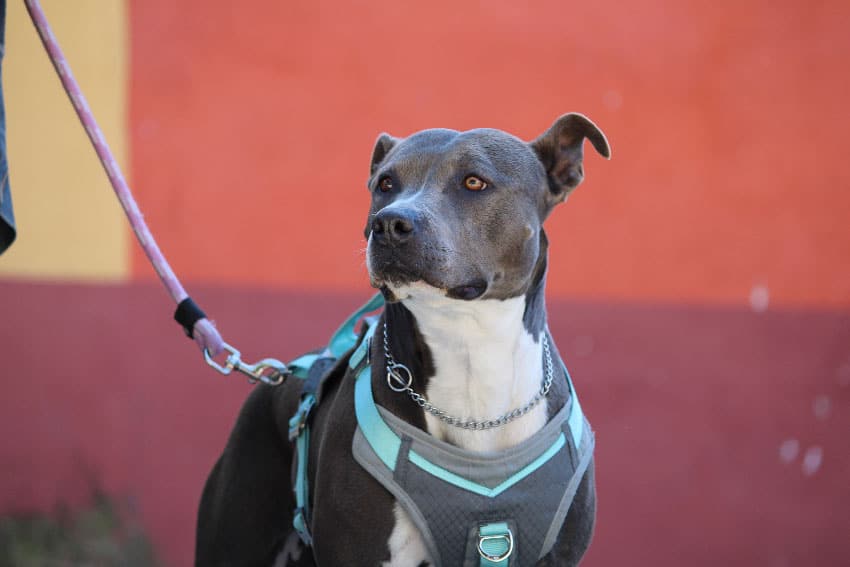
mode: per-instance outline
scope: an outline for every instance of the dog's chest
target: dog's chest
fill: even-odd
[[[452,417],[477,421],[498,419],[528,404],[540,388],[541,376],[541,349],[526,332],[508,342],[496,340],[477,350],[450,350],[452,345],[446,344],[445,348],[432,351],[437,374],[429,381],[426,396],[433,405]],[[426,413],[426,423],[429,434],[469,451],[487,453],[507,449],[529,438],[546,423],[546,404],[539,404],[521,418],[486,430],[477,430],[449,424],[430,413]]]
[[[415,297],[404,304],[416,315],[417,324],[434,362],[435,375],[429,378],[424,395],[433,406],[449,416],[465,420],[488,420],[497,419],[527,404],[540,389],[543,374],[541,345],[521,324],[526,300],[522,297],[505,300],[486,300],[448,308],[432,298],[423,300]],[[476,430],[447,423],[431,413],[425,413],[428,432],[435,437],[467,450],[477,452],[500,451],[524,441],[545,425],[547,417],[546,404],[539,404],[521,418],[487,430]]]
[[[426,341],[434,363],[435,375],[430,378],[424,395],[432,405],[447,415],[465,420],[483,420],[496,419],[527,404],[540,389],[542,377],[542,347],[522,325],[522,316],[525,306],[524,297],[501,301],[483,301],[465,305],[462,310],[446,310],[443,305],[435,306],[435,299],[406,301],[405,305],[415,314],[420,332]],[[428,434],[471,452],[492,453],[512,447],[531,437],[547,423],[546,403],[539,403],[523,417],[487,430],[468,429],[449,424],[430,413],[425,414]],[[431,563],[425,544],[418,530],[397,502],[394,508],[395,524],[388,543],[391,558],[384,566],[391,567]]]

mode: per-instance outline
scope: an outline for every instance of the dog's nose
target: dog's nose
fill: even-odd
[[[374,238],[385,241],[389,243],[403,243],[413,237],[416,227],[416,215],[411,211],[403,209],[397,209],[387,210],[385,209],[376,214],[373,219],[371,227]]]

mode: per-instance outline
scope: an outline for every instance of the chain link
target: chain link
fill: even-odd
[[[385,322],[383,330],[383,343],[387,367],[387,383],[392,390],[398,392],[407,392],[411,399],[424,410],[451,426],[472,430],[486,430],[502,426],[528,413],[543,399],[547,396],[553,382],[554,370],[549,342],[546,332],[542,333],[542,344],[545,366],[545,374],[540,389],[526,405],[515,409],[494,419],[479,420],[473,419],[464,419],[449,415],[429,402],[425,397],[413,390],[412,385],[413,378],[410,370],[404,365],[397,362],[392,356],[389,349],[387,327]]]

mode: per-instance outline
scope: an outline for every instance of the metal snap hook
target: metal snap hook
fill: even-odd
[[[209,352],[205,347],[204,351],[204,358],[208,365],[209,365],[222,374],[229,375],[241,362],[241,353],[236,349],[227,343],[223,343],[223,349],[230,353],[226,359],[224,366],[219,365],[211,356]]]
[[[249,380],[253,383],[260,381],[271,386],[276,386],[281,384],[289,374],[287,367],[285,364],[275,359],[266,358],[253,365],[244,364],[238,369],[249,376]]]
[[[241,360],[241,352],[225,342],[222,348],[230,353],[226,359],[224,366],[217,363],[210,355],[208,350],[204,348],[204,358],[208,365],[225,375],[231,374],[235,370],[247,375],[249,382],[253,384],[259,381],[272,386],[281,385],[289,373],[286,364],[275,359],[269,358],[264,359],[254,364],[246,363]]]

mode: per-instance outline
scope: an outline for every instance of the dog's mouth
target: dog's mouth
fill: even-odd
[[[447,298],[468,301],[477,299],[484,295],[488,288],[487,282],[480,280],[476,280],[460,286],[448,286],[440,282],[436,282],[424,277],[410,277],[402,279],[397,278],[377,280],[373,278],[372,285],[380,290],[387,302],[397,302],[406,298],[411,287],[415,284],[423,284],[443,292]]]
[[[395,258],[381,258],[373,259],[371,257],[368,263],[369,274],[373,287],[397,287],[412,283],[424,279],[417,268],[407,265],[406,263]]]
[[[377,286],[384,297],[386,303],[395,303],[416,297],[423,291],[423,288],[431,288],[431,294],[436,293],[450,299],[454,299],[464,301],[471,301],[477,299],[483,295],[487,289],[487,285],[482,282],[476,282],[465,285],[448,288],[437,285],[433,285],[422,279],[402,284],[397,284],[385,283]]]
[[[405,290],[413,284],[421,283],[441,291],[449,298],[470,301],[482,297],[488,289],[489,285],[485,278],[475,276],[468,279],[457,273],[452,276],[453,271],[447,260],[447,248],[434,246],[416,250],[408,249],[401,253],[393,248],[373,245],[370,241],[367,251],[367,265],[372,286],[381,290],[387,301],[399,301],[405,298]]]
[[[477,280],[463,285],[450,288],[447,291],[447,296],[454,299],[469,300],[473,300],[482,296],[487,291],[487,283],[483,280]]]
[[[397,288],[419,281],[427,281],[426,273],[438,270],[441,264],[441,259],[433,255],[428,255],[409,250],[404,254],[391,247],[373,245],[371,238],[367,250],[367,266],[372,286],[378,288],[388,287]],[[428,281],[431,286],[435,283]]]
[[[382,262],[369,262],[369,271],[372,286],[380,290],[388,302],[393,302],[403,300],[406,294],[404,290],[409,288],[412,284],[421,283],[433,288],[442,290],[448,298],[468,301],[477,299],[484,295],[488,288],[488,284],[484,279],[478,278],[471,280],[460,285],[452,285],[447,283],[433,274],[433,270],[429,273],[415,266],[410,266],[393,258]]]

